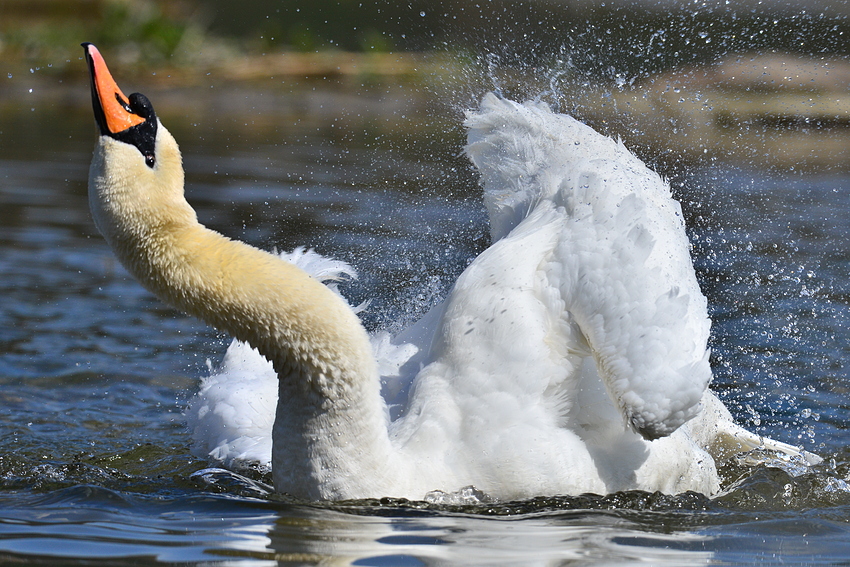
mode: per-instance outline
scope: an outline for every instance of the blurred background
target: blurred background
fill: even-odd
[[[145,77],[145,84],[195,85],[222,82],[280,83],[287,78],[392,77],[428,83],[432,98],[459,107],[469,106],[483,89],[495,88],[510,96],[539,98],[581,118],[606,133],[619,135],[646,159],[661,168],[713,155],[777,167],[845,168],[850,121],[849,2],[761,0],[609,0],[589,2],[546,0],[458,0],[397,2],[368,0],[264,0],[243,3],[221,0],[0,0],[0,96],[7,98],[48,96],[58,80],[83,81],[79,41],[92,41],[109,55],[110,64],[126,77]]]
[[[201,511],[197,494],[244,494],[236,483],[207,486],[191,475],[210,463],[193,457],[182,410],[203,376],[217,365],[230,339],[154,299],[119,266],[90,219],[86,176],[95,139],[88,75],[80,42],[95,42],[124,93],[144,92],[182,148],[187,197],[206,226],[265,249],[307,246],[355,265],[361,277],[342,289],[353,302],[372,301],[362,317],[369,330],[399,331],[440,300],[467,264],[490,243],[477,175],[463,154],[463,115],[487,91],[544,102],[622,141],[670,182],[687,223],[697,275],[710,304],[713,387],[741,423],[754,431],[820,453],[824,467],[798,477],[777,468],[732,466],[722,472],[727,492],[699,513],[688,498],[661,505],[660,516],[644,513],[659,501],[634,494],[634,514],[610,516],[608,500],[566,520],[577,531],[553,531],[549,549],[522,533],[522,546],[496,526],[520,527],[521,522],[464,525],[456,512],[433,520],[450,527],[429,547],[447,549],[446,542],[476,542],[458,552],[463,565],[504,553],[501,561],[523,564],[519,556],[584,558],[614,521],[611,549],[596,551],[608,564],[623,545],[646,563],[647,549],[718,550],[720,564],[779,562],[778,550],[797,555],[796,565],[846,561],[850,504],[850,446],[847,441],[850,382],[850,229],[850,2],[818,0],[377,1],[373,0],[0,0],[0,500],[0,560],[66,553],[87,563],[162,553],[172,561],[211,557],[198,548],[243,547],[270,529],[295,531],[270,546],[302,559],[314,540],[356,549],[351,556],[372,553],[360,540],[422,547],[421,512],[407,531],[391,517],[393,538],[311,508],[312,527],[286,506],[269,508],[281,519],[251,521],[233,545],[221,542],[223,519],[238,525],[246,511],[235,498],[224,499]],[[188,522],[176,529],[163,501]],[[139,506],[138,494],[155,494],[156,507]],[[682,529],[706,535],[706,541],[677,536]],[[636,532],[622,531],[623,521],[635,521]],[[210,534],[184,535],[208,525]],[[587,507],[582,499],[558,507]]]
[[[241,3],[224,0],[3,0],[0,4],[0,50],[5,66],[20,60],[63,67],[70,47],[82,37],[111,50],[121,46],[125,62],[197,66],[236,56],[283,51],[309,52],[332,50],[371,52],[447,50],[480,53],[482,49],[510,52],[527,62],[530,57],[542,63],[566,49],[590,51],[575,61],[630,75],[656,72],[672,66],[712,61],[731,52],[769,50],[793,53],[832,55],[847,53],[850,28],[846,18],[850,10],[847,2],[766,0],[598,0],[589,2],[562,0],[415,0],[408,2],[341,0],[263,0]],[[642,43],[647,60],[637,57],[633,47]]]

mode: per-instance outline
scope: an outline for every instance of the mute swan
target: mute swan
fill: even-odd
[[[277,400],[259,408],[253,399],[269,371],[263,364],[237,368],[239,356],[251,357],[249,348],[234,345],[228,355],[232,374],[256,372],[256,379],[228,403],[229,386],[206,385],[210,399],[195,402],[196,429],[218,420],[234,429],[233,438],[272,438],[271,465],[276,490],[309,500],[391,496],[421,499],[432,490],[452,492],[471,485],[497,499],[635,489],[672,493],[693,490],[712,495],[720,489],[715,460],[761,446],[795,456],[797,448],[755,436],[734,424],[729,413],[707,389],[711,376],[707,348],[710,320],[692,266],[680,208],[664,182],[620,144],[540,104],[519,104],[486,94],[478,111],[467,113],[468,155],[481,173],[494,243],[462,273],[445,301],[399,337],[381,342],[383,351],[399,357],[389,379],[397,388],[401,414],[391,420],[370,338],[353,310],[339,295],[296,265],[311,261],[306,253],[297,253],[287,261],[204,228],[184,198],[181,154],[144,95],[123,96],[94,45],[83,44],[90,72],[94,113],[99,133],[89,175],[90,206],[98,229],[127,270],[159,298],[251,345],[274,366]],[[211,454],[224,462],[239,451],[223,442]]]

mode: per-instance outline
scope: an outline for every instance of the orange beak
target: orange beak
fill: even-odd
[[[93,104],[95,117],[103,135],[120,133],[132,127],[145,122],[145,118],[134,113],[130,108],[128,99],[119,88],[110,73],[102,56],[96,47],[90,43],[83,43],[90,72]]]

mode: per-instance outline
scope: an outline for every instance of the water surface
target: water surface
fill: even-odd
[[[0,562],[113,565],[134,563],[423,565],[428,564],[528,565],[576,562],[610,564],[833,564],[850,556],[847,420],[849,376],[844,364],[850,303],[847,219],[850,179],[846,173],[817,173],[708,160],[669,171],[688,219],[700,281],[712,307],[714,387],[740,421],[757,432],[819,452],[826,463],[809,472],[733,465],[724,470],[727,491],[717,498],[630,493],[607,496],[545,497],[524,502],[447,507],[389,500],[322,505],[295,502],[266,492],[263,475],[196,474],[209,465],[190,456],[190,439],[181,415],[185,401],[225,349],[228,338],[165,306],[138,286],[116,262],[90,221],[85,186],[94,135],[86,84],[73,84],[0,107],[0,477]],[[321,82],[258,88],[218,84],[189,88],[160,84],[145,90],[184,151],[188,196],[204,224],[266,249],[306,245],[354,263],[362,278],[345,289],[353,301],[373,300],[364,320],[370,329],[398,329],[436,302],[464,266],[487,244],[487,229],[473,171],[461,156],[461,107],[436,103],[412,85]]]

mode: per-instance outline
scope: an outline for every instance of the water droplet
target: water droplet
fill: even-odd
[[[426,16],[426,12],[425,11],[421,11],[420,14],[421,17],[425,17]]]

